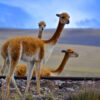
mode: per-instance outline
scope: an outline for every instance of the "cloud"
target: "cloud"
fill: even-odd
[[[89,28],[100,28],[100,21],[96,19],[86,19],[82,20],[76,23],[76,25],[84,28],[84,27]]]
[[[69,13],[70,17],[71,16],[70,20],[71,20],[69,25],[64,27],[74,28],[72,27],[77,28],[79,27],[80,29],[80,26],[75,24],[81,20],[90,19],[95,19],[100,21],[100,19],[96,19],[100,17],[100,12],[99,14],[100,5],[99,7],[100,1],[100,0],[62,0],[64,1],[60,0],[34,0],[36,1],[32,0],[1,0],[0,2],[4,3],[2,4],[7,4],[7,5],[19,8],[25,11],[28,15],[32,17],[32,18],[31,22],[27,23],[28,26],[30,26],[30,28],[33,28],[32,24],[34,24],[34,27],[37,28],[37,23],[42,20],[46,22],[47,24],[46,28],[55,28],[57,27],[58,19],[55,15],[57,14],[55,13],[59,13],[64,11],[65,12]],[[87,26],[83,25],[85,26],[84,28]]]

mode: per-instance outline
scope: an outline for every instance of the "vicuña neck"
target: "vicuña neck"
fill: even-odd
[[[43,31],[39,30],[38,38],[42,39],[40,38],[42,38],[42,32]]]
[[[64,57],[61,63],[57,69],[55,70],[50,71],[53,73],[58,73],[58,74],[62,72],[66,63],[68,60],[70,55],[68,54],[70,53],[66,53],[64,56]]]
[[[56,44],[59,38],[62,31],[64,27],[64,24],[63,24],[59,22],[58,26],[53,36],[48,40],[44,40],[45,43],[50,44],[48,43]]]

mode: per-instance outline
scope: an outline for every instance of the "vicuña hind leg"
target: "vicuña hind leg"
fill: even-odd
[[[27,67],[28,67],[27,70],[27,85],[25,90],[25,94],[29,93],[28,92],[29,87],[31,80],[34,68],[34,63],[32,62],[28,62]]]
[[[14,73],[16,64],[15,66],[15,64],[11,64],[11,66],[9,66],[9,71],[7,76],[6,77],[6,82],[7,88],[7,92],[8,98],[10,95],[9,96],[10,93],[10,87],[9,87],[12,76]]]
[[[9,97],[10,90],[9,92],[9,85],[12,78],[13,80],[13,77],[16,67],[17,64],[20,59],[21,55],[21,48],[20,44],[15,45],[16,47],[16,51],[15,48],[12,47],[14,46],[13,41],[8,48],[8,56],[10,64],[9,66],[8,75],[6,77],[7,91]],[[16,88],[17,86],[16,84],[15,87],[17,90],[18,93],[20,94],[17,88]],[[15,81],[12,82],[15,83]]]
[[[1,88],[2,91],[1,92],[2,100],[9,99],[5,97],[8,97],[4,95],[7,95],[7,84],[5,83],[4,82]],[[3,74],[6,67],[5,64],[6,64],[9,69],[10,62],[9,64],[9,60],[7,63],[5,61],[2,69],[2,74]],[[7,75],[7,74],[6,73],[6,75]]]
[[[4,73],[5,69],[7,65],[7,61],[5,59],[4,64],[5,65],[3,65],[1,70],[0,73],[2,76]]]

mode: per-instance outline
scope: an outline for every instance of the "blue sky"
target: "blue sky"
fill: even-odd
[[[1,0],[0,3],[0,27],[17,28],[24,28],[31,29],[38,28],[38,22],[41,21],[45,21],[47,25],[46,27],[49,28],[56,28],[58,23],[58,19],[56,16],[57,13],[66,12],[70,15],[70,24],[65,26],[65,28],[100,28],[100,0]]]

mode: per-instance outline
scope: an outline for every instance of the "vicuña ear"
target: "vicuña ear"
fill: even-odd
[[[56,14],[57,17],[60,17],[60,14]]]
[[[37,24],[40,25],[40,23]]]
[[[63,53],[67,53],[67,51],[65,50],[60,51]]]

